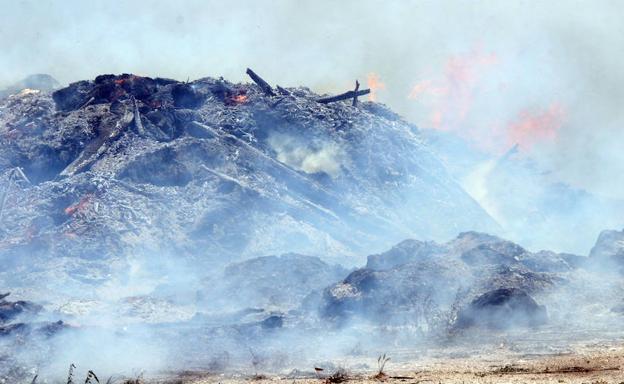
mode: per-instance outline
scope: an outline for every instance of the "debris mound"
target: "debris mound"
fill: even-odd
[[[538,305],[533,298],[523,291],[515,288],[503,288],[490,291],[476,298],[468,307],[461,311],[456,325],[460,328],[465,328],[477,325],[498,329],[503,329],[520,326],[529,326],[533,327],[545,324],[547,321],[547,315],[545,307]]]
[[[19,168],[30,183],[16,183],[5,177],[0,183],[0,191],[7,201],[0,216],[0,259],[17,267],[35,263],[45,269],[51,261],[68,263],[66,268],[55,267],[67,274],[67,284],[90,284],[126,272],[126,255],[159,253],[195,257],[206,270],[252,257],[290,252],[327,257],[343,262],[352,256],[395,243],[407,237],[448,237],[459,228],[495,229],[496,223],[455,183],[437,157],[425,146],[418,130],[381,105],[369,102],[353,103],[352,99],[320,104],[322,97],[305,88],[265,87],[266,81],[253,84],[234,84],[222,79],[207,78],[186,82],[121,73],[73,83],[52,93],[43,91],[13,95],[0,102],[0,176]]]
[[[36,315],[44,309],[40,305],[27,301],[19,300],[14,302],[6,300],[10,293],[0,294],[0,337],[16,336],[19,335],[23,336],[34,332],[39,335],[47,336],[51,336],[65,328],[64,322],[60,321],[55,322],[45,322],[37,321]]]
[[[550,292],[566,279],[562,276],[576,270],[577,266],[566,262],[566,256],[550,252],[531,253],[513,243],[488,234],[467,231],[447,243],[426,242],[406,240],[384,253],[369,256],[366,267],[354,271],[341,281],[326,288],[318,303],[320,316],[338,325],[348,324],[347,319],[361,318],[378,325],[415,326],[425,332],[433,330],[444,331],[450,327],[460,329],[472,326],[503,329],[513,326],[525,327],[543,325],[547,320],[544,307],[537,305],[529,294]]]
[[[60,85],[56,79],[47,74],[33,74],[9,86],[4,89],[0,90],[0,100],[11,95],[26,91],[26,93],[35,93],[39,91],[48,92],[58,89]]]

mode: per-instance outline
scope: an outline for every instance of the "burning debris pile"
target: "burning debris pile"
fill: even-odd
[[[51,94],[44,92],[23,92],[7,97],[0,105],[0,173],[19,169],[31,182],[19,184],[6,179],[1,186],[5,202],[1,218],[0,257],[18,269],[35,262],[67,260],[66,270],[72,281],[101,281],[114,274],[111,269],[122,268],[127,254],[158,252],[193,257],[214,266],[238,259],[289,251],[322,256],[332,255],[337,260],[390,244],[408,236],[447,237],[457,230],[477,227],[484,230],[495,228],[494,222],[453,180],[420,139],[418,130],[379,104],[363,102],[353,106],[351,100],[322,104],[319,97],[305,88],[271,89],[208,78],[186,82],[124,74],[99,76],[94,81],[80,81]],[[99,272],[84,275],[85,269]]]
[[[380,104],[356,101],[367,91],[358,89],[336,96],[319,96],[305,88],[274,88],[252,71],[247,72],[256,84],[234,84],[221,79],[205,78],[190,82],[130,75],[102,75],[91,81],[81,81],[54,92],[24,90],[0,100],[0,238],[1,284],[26,298],[34,298],[55,316],[85,326],[69,328],[68,334],[110,327],[114,336],[131,339],[131,323],[141,329],[141,335],[156,331],[169,352],[184,356],[214,356],[220,368],[249,353],[257,369],[261,347],[273,351],[296,336],[321,340],[326,332],[338,332],[358,323],[366,330],[407,329],[420,337],[481,329],[540,327],[559,313],[552,294],[566,287],[574,287],[576,274],[584,275],[591,260],[620,259],[619,234],[604,234],[590,258],[544,251],[532,253],[513,243],[479,232],[465,232],[449,242],[406,240],[386,252],[369,256],[365,267],[353,270],[330,264],[340,262],[351,267],[359,261],[354,257],[380,251],[406,238],[447,239],[465,230],[494,231],[498,227],[482,208],[462,190],[423,141],[419,131]],[[1,316],[40,308],[26,302],[0,302],[0,332],[12,333],[17,323]],[[30,328],[62,330],[65,323],[52,323]],[[180,337],[190,341],[179,347]]]

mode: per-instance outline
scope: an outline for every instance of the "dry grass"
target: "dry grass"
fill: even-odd
[[[390,359],[390,357],[387,357],[385,353],[384,354],[379,356],[377,360],[378,371],[377,372],[373,377],[373,379],[380,381],[385,381],[388,377],[388,376],[384,371],[385,366]]]
[[[347,372],[344,368],[338,368],[336,371],[326,378],[324,382],[327,384],[333,383],[331,384],[341,383],[345,382],[349,380],[349,376]]]

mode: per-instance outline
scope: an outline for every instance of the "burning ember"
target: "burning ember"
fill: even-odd
[[[565,114],[564,108],[556,103],[552,103],[548,109],[540,111],[531,111],[525,110],[520,112],[516,120],[509,124],[507,128],[507,136],[509,144],[518,143],[521,148],[529,148],[541,141],[553,141],[557,136],[557,134],[562,125]]]
[[[564,119],[564,108],[556,102],[537,108],[525,108],[516,101],[507,81],[510,62],[501,58],[495,52],[488,52],[477,46],[470,51],[449,57],[438,73],[415,83],[406,98],[416,100],[425,107],[424,111],[429,127],[437,130],[453,132],[466,139],[479,148],[494,153],[501,153],[501,150],[517,143],[524,150],[529,149],[539,142],[550,141],[555,139]],[[491,114],[484,114],[484,106],[493,103],[493,96],[502,100],[510,100],[504,104],[515,104],[508,110],[501,108]],[[535,105],[533,101],[527,100],[528,105]]]
[[[441,74],[435,78],[422,80],[415,84],[408,95],[408,99],[417,99],[428,104],[431,110],[430,115],[430,123],[433,128],[443,130],[463,130],[464,121],[471,111],[482,82],[486,80],[484,76],[491,67],[498,63],[498,57],[493,53],[485,53],[479,48],[465,54],[451,56],[447,61]]]
[[[381,82],[380,78],[377,74],[373,73],[369,73],[367,77],[367,84],[371,91],[369,95],[369,101],[376,101],[377,99],[377,91],[385,89],[386,86],[385,83]]]
[[[248,98],[247,96],[243,94],[239,94],[232,97],[232,101],[236,104],[241,104],[246,102]]]
[[[76,204],[72,205],[64,209],[65,214],[69,215],[70,216],[74,215],[76,213],[83,211],[91,200],[93,196],[92,194],[87,194]]]
[[[144,78],[141,76],[133,75],[129,75],[129,76],[125,78],[116,79],[115,78],[114,83],[118,85],[122,85],[128,82],[132,82],[136,80],[140,80]]]

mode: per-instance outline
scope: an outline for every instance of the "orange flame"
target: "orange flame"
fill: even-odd
[[[436,78],[432,80],[428,79],[417,82],[411,89],[408,95],[408,99],[418,99],[429,104],[431,108],[430,117],[430,123],[433,128],[444,130],[450,130],[463,129],[463,122],[470,112],[473,104],[479,81],[486,69],[499,61],[495,53],[483,53],[481,49],[477,48],[465,54],[451,56],[444,66],[444,71]]]
[[[82,198],[78,203],[65,208],[64,213],[70,216],[71,216],[78,212],[80,212],[84,210],[90,201],[93,196],[90,194],[88,194]]]
[[[508,144],[512,145],[516,143],[522,148],[527,149],[539,142],[548,141],[552,141],[557,138],[557,134],[563,123],[565,116],[565,112],[563,107],[556,103],[552,103],[548,109],[540,111],[534,111],[524,110],[519,113],[517,119],[510,123],[507,127],[507,136]]]
[[[241,94],[240,94],[232,97],[232,101],[237,104],[241,104],[246,102],[248,98],[247,95]]]
[[[377,100],[377,92],[386,88],[386,87],[385,83],[381,82],[380,78],[377,74],[373,73],[369,73],[367,76],[367,84],[371,91],[368,97],[369,101],[373,101],[373,102]]]
[[[527,150],[537,144],[555,140],[564,122],[565,114],[563,106],[555,102],[536,109],[517,109],[521,106],[514,99],[515,107],[510,118],[501,114],[508,113],[503,109],[494,111],[490,116],[484,108],[491,99],[493,94],[500,94],[500,97],[510,97],[509,76],[505,71],[507,62],[500,60],[495,53],[487,52],[477,46],[464,54],[450,56],[438,73],[430,77],[421,79],[413,85],[407,96],[408,99],[416,100],[425,107],[426,117],[429,121],[428,128],[454,132],[469,141],[478,148],[494,153],[499,153],[511,145],[518,144],[522,150]]]
[[[126,78],[116,79],[115,78],[114,83],[118,85],[122,85],[126,83],[127,82],[132,82],[136,80],[144,78],[141,76],[135,75],[131,75],[127,77]]]

